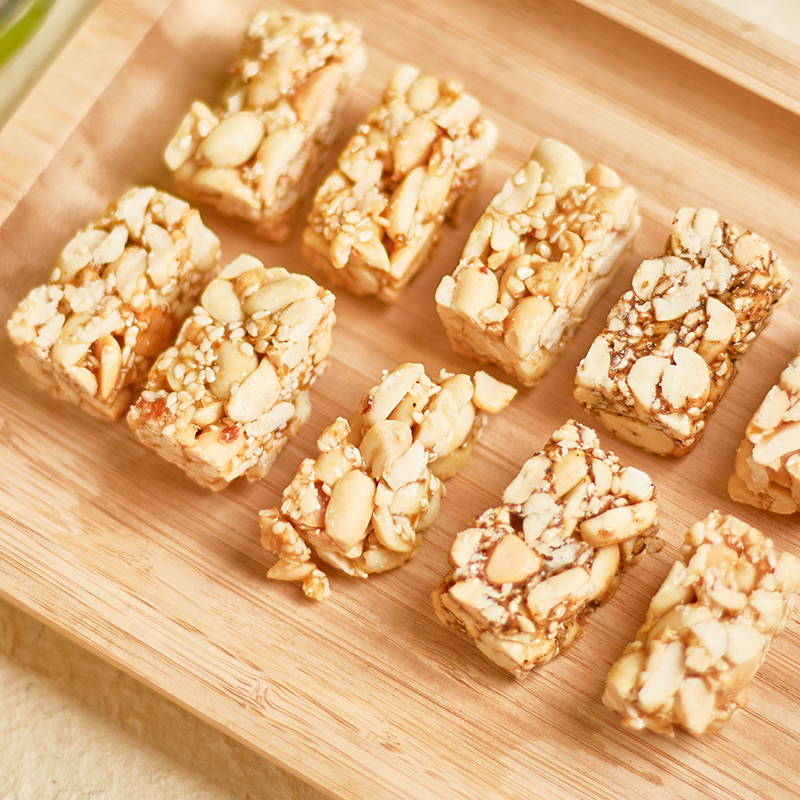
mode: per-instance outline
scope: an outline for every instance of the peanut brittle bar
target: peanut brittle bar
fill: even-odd
[[[702,437],[707,421],[736,374],[737,363],[769,319],[773,309],[789,287],[789,274],[761,236],[735,229],[710,209],[681,208],[676,214],[665,256],[644,261],[633,276],[633,289],[624,294],[608,315],[605,329],[596,339],[577,369],[575,398],[621,438],[657,454],[679,456],[691,450]]]
[[[219,239],[203,224],[199,213],[184,201],[149,186],[129,190],[95,221],[75,235],[61,252],[49,282],[32,290],[14,312],[8,323],[9,338],[19,347],[20,363],[35,380],[58,397],[73,402],[97,417],[119,419],[127,410],[144,380],[154,357],[169,344],[218,264]]]
[[[233,68],[234,78],[215,109],[196,100],[165,150],[165,161],[184,195],[216,205],[223,213],[253,222],[256,232],[270,240],[282,243],[290,236],[290,220],[312,185],[322,154],[337,136],[341,114],[350,90],[366,66],[366,54],[358,27],[334,21],[326,14],[303,15],[292,12],[260,12],[251,21],[240,56]]]
[[[594,430],[571,420],[556,431],[541,452],[529,459],[505,491],[502,504],[481,514],[470,527],[458,534],[450,550],[450,570],[432,595],[435,612],[443,622],[467,634],[487,659],[521,679],[534,667],[548,662],[581,635],[584,615],[610,598],[616,590],[621,572],[649,543],[651,550],[661,546],[653,537],[658,528],[655,486],[645,472],[621,464],[615,455],[601,450]]]
[[[422,75],[416,68],[406,65],[398,68],[384,93],[382,104],[370,112],[339,158],[338,165],[318,190],[304,235],[303,248],[306,258],[331,280],[360,295],[374,295],[386,302],[394,301],[428,258],[444,220],[477,184],[483,164],[494,149],[497,128],[482,115],[478,101],[453,80],[442,81]]]
[[[218,491],[242,474],[252,481],[265,475],[283,447],[307,419],[311,409],[307,391],[324,368],[331,343],[331,329],[335,320],[333,295],[316,284],[311,278],[278,267],[268,268],[252,256],[242,255],[229,264],[206,288],[197,307],[182,327],[175,345],[163,352],[151,369],[146,388],[128,415],[129,424],[144,444],[185,470],[189,477],[202,486]]]
[[[780,514],[792,514],[800,510],[800,351],[782,372],[778,384],[772,387],[748,424],[744,438],[737,452],[734,473],[729,480],[728,489],[732,499]]]
[[[280,506],[259,512],[263,546],[280,557],[268,572],[268,578],[301,582],[304,593],[311,599],[322,599],[330,593],[328,578],[312,557],[361,578],[398,567],[414,555],[421,543],[423,531],[435,521],[444,492],[443,481],[462,469],[485,423],[485,414],[501,411],[515,395],[515,390],[480,371],[474,375],[442,373],[436,381],[429,379],[421,364],[406,363],[383,375],[382,380],[363,397],[353,420],[338,419],[318,437],[319,457],[305,459],[283,495]]]
[[[443,277],[436,293],[437,310],[456,352],[495,363],[528,387],[537,383],[554,363],[590,309],[593,302],[614,275],[640,226],[635,189],[624,185],[616,172],[598,163],[586,171],[577,152],[553,139],[541,140],[528,162],[509,179],[473,229],[454,274]]]
[[[747,703],[747,685],[759,668],[775,636],[783,629],[800,583],[800,559],[786,552],[779,554],[761,532],[738,519],[716,511],[690,528],[681,551],[681,560],[676,562],[658,592],[652,599],[643,625],[608,674],[602,703],[622,715],[622,724],[635,730],[646,728],[672,736],[675,725],[695,735],[720,729]]]

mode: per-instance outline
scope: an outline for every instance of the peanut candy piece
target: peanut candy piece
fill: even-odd
[[[307,391],[326,365],[334,319],[334,296],[306,276],[291,273],[281,267],[267,268],[253,256],[243,255],[232,262],[206,288],[197,307],[182,328],[174,346],[162,353],[152,368],[145,390],[128,415],[128,422],[144,444],[185,470],[189,477],[205,488],[219,490],[241,475],[253,480],[264,477],[285,444],[307,420],[311,409]]]
[[[601,450],[594,430],[571,420],[556,431],[541,451],[529,459],[504,492],[502,504],[481,514],[470,527],[458,534],[450,550],[450,569],[432,595],[435,612],[443,622],[467,634],[490,661],[521,679],[534,667],[548,662],[576,639],[582,631],[584,615],[610,598],[616,590],[621,573],[648,544],[651,551],[661,546],[653,537],[658,528],[655,486],[645,472],[621,464],[615,455]]]
[[[745,436],[737,452],[734,473],[729,480],[728,489],[732,499],[780,514],[792,514],[800,510],[800,351],[782,372],[778,383],[771,388],[747,426]]]
[[[18,346],[21,365],[40,384],[58,397],[76,404],[100,418],[118,419],[125,413],[145,379],[153,358],[173,340],[173,335],[218,265],[219,240],[202,222],[199,212],[178,198],[149,186],[129,190],[95,221],[76,234],[63,249],[48,283],[31,290],[7,322],[10,339]]]
[[[759,531],[736,518],[713,511],[706,519],[694,524],[687,533],[680,557],[651,601],[644,623],[609,672],[602,703],[622,715],[622,725],[637,730],[646,728],[672,736],[675,725],[695,735],[720,730],[747,701],[747,686],[762,662],[775,636],[783,629],[800,583],[800,559],[788,553],[777,553],[771,542]]]
[[[421,75],[417,69],[408,65],[398,68],[385,91],[382,104],[370,112],[341,155],[337,167],[318,190],[303,239],[304,254],[326,277],[359,295],[374,295],[386,302],[394,301],[428,258],[444,221],[478,182],[483,164],[495,147],[496,127],[482,115],[478,101],[453,80],[443,81]]]
[[[184,195],[216,205],[225,214],[250,221],[261,236],[279,243],[289,238],[291,218],[311,187],[322,155],[337,136],[341,115],[351,88],[366,67],[366,53],[358,27],[333,21],[327,14],[302,15],[294,12],[260,12],[251,21],[240,56],[233,68],[234,78],[216,109],[196,100],[164,152],[165,161]]]
[[[306,459],[283,494],[281,506],[259,512],[263,546],[280,557],[268,573],[269,578],[301,582],[307,597],[320,600],[330,593],[328,578],[312,557],[361,578],[398,567],[414,555],[421,543],[423,531],[435,521],[444,491],[443,481],[463,468],[485,423],[485,414],[501,411],[515,395],[515,390],[480,371],[474,375],[441,373],[437,381],[429,379],[421,364],[406,363],[383,375],[383,379],[364,396],[352,421],[339,418],[318,438],[319,457]]]
[[[774,307],[789,288],[789,273],[762,238],[750,232],[741,233],[710,209],[682,208],[676,214],[665,256],[644,261],[634,273],[632,290],[624,294],[608,315],[605,329],[595,340],[577,369],[575,398],[621,438],[659,455],[681,456],[691,450],[702,437],[708,419],[734,377],[738,361],[767,322]]]
[[[454,274],[443,277],[436,293],[437,310],[456,352],[493,362],[529,387],[537,383],[554,363],[589,310],[593,302],[614,275],[640,226],[635,193],[612,169],[597,163],[586,171],[577,152],[557,141],[544,138],[535,148],[530,159],[505,184],[473,229]]]

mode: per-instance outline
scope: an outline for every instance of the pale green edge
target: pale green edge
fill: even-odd
[[[20,14],[4,25],[0,25],[0,66],[6,62],[32,35],[41,23],[53,4],[54,0],[38,0],[32,3]]]

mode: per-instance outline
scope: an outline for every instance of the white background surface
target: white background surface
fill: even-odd
[[[0,797],[4,800],[276,800],[321,800],[322,795],[135,681],[50,630],[26,614],[0,600]],[[47,65],[53,52],[67,39],[96,4],[96,0],[59,0],[35,37],[0,70],[0,125],[4,122]],[[757,25],[800,45],[800,0],[712,0]]]

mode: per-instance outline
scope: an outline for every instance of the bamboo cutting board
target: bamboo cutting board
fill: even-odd
[[[434,617],[428,595],[445,570],[453,535],[496,499],[520,466],[570,416],[591,423],[572,398],[573,372],[640,259],[659,253],[679,205],[709,205],[768,239],[800,283],[797,250],[800,119],[785,109],[578,3],[551,0],[457,0],[366,3],[336,0],[323,5],[363,26],[371,62],[347,112],[350,131],[373,105],[397,64],[409,60],[433,75],[459,77],[498,124],[501,139],[474,207],[459,227],[446,229],[432,263],[393,307],[339,293],[332,365],[314,388],[312,417],[264,481],[212,494],[194,487],[173,467],[140,446],[124,423],[106,424],[45,396],[22,374],[7,336],[0,338],[0,594],[335,798],[521,800],[528,798],[795,798],[799,795],[800,624],[795,614],[751,686],[751,704],[723,732],[702,738],[630,733],[599,703],[605,674],[641,622],[649,598],[666,575],[687,527],[714,507],[737,514],[771,534],[778,547],[799,553],[796,518],[778,518],[730,502],[725,487],[747,421],[799,344],[800,291],[796,290],[743,360],[740,374],[710,422],[705,440],[688,457],[668,461],[634,450],[599,430],[603,446],[653,475],[660,492],[663,549],[632,568],[614,599],[589,617],[586,633],[573,648],[520,683],[502,674]],[[265,581],[270,558],[258,545],[257,511],[274,503],[322,429],[337,415],[347,415],[384,368],[419,359],[431,370],[473,371],[478,365],[452,352],[434,310],[433,292],[442,274],[450,272],[479,213],[543,135],[561,138],[587,157],[616,167],[639,191],[645,223],[633,254],[548,377],[491,422],[465,470],[449,482],[442,512],[415,559],[398,571],[363,582],[334,576],[332,597],[319,605],[305,600],[295,587]],[[104,0],[0,137],[0,317],[5,320],[28,289],[46,279],[64,242],[133,182],[172,187],[159,154],[192,98],[215,99],[256,0]],[[297,235],[283,248],[254,240],[245,227],[207,211],[204,219],[222,236],[225,261],[241,252],[305,272]]]

